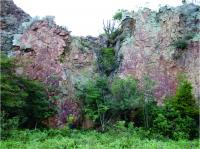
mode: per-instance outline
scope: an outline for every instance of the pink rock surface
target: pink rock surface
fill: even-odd
[[[138,79],[141,79],[146,75],[150,76],[152,80],[156,81],[155,90],[155,95],[159,103],[162,103],[166,96],[173,95],[177,86],[177,75],[182,72],[186,73],[194,88],[194,93],[196,97],[200,97],[200,72],[199,74],[200,66],[200,57],[199,53],[200,41],[190,41],[187,49],[180,51],[180,56],[178,59],[174,59],[172,55],[177,50],[172,44],[178,37],[182,37],[185,35],[183,33],[191,27],[191,25],[188,27],[182,20],[180,12],[173,10],[168,10],[160,14],[160,21],[155,20],[158,19],[156,12],[153,12],[148,9],[144,9],[144,10],[134,15],[134,19],[136,20],[135,28],[132,37],[125,42],[121,47],[120,52],[123,56],[122,64],[119,69],[119,75],[121,76],[132,75]],[[196,24],[191,21],[194,25]]]

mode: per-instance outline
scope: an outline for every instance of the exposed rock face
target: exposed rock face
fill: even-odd
[[[17,73],[24,74],[32,79],[39,80],[52,87],[60,93],[54,93],[58,98],[57,104],[60,109],[57,121],[56,120],[57,125],[61,125],[66,122],[67,115],[72,114],[75,116],[78,116],[79,109],[77,104],[74,100],[74,85],[79,82],[83,82],[95,75],[95,51],[98,46],[98,39],[90,37],[85,38],[75,37],[72,38],[69,31],[62,27],[56,25],[52,18],[47,17],[41,20],[30,21],[31,23],[27,22],[30,26],[26,27],[23,33],[15,35],[13,41],[15,49],[19,62],[24,66],[17,69]]]
[[[95,52],[98,48],[102,46],[99,41],[99,39],[91,37],[72,37],[71,42],[69,46],[69,48],[62,57],[61,63],[62,63],[64,75],[65,80],[62,80],[60,86],[62,93],[67,100],[63,100],[61,106],[61,110],[60,114],[61,122],[64,123],[66,122],[66,117],[67,115],[72,114],[76,116],[80,116],[78,112],[79,112],[79,108],[76,103],[74,106],[75,100],[74,102],[75,96],[75,86],[77,83],[81,83],[81,84],[90,79],[91,79],[97,75],[95,61],[96,63],[96,56]]]
[[[0,42],[0,49],[3,51],[7,51],[7,52],[11,50],[12,48],[12,44],[13,34],[14,34],[18,33],[18,29],[21,24],[25,21],[28,21],[31,17],[21,9],[14,4],[13,0],[1,0],[0,3],[0,8],[1,6],[0,13],[0,37],[1,35]]]
[[[14,41],[15,46],[18,46],[20,50],[20,54],[22,54],[24,59],[28,62],[26,62],[26,67],[24,67],[25,71],[26,74],[33,79],[41,80],[45,83],[56,87],[59,86],[59,80],[61,80],[63,75],[63,72],[61,63],[59,63],[59,57],[64,51],[66,47],[67,49],[67,44],[69,44],[70,40],[69,32],[62,29],[55,25],[54,23],[47,20],[39,20],[35,22],[21,35],[18,35]]]
[[[22,34],[15,35],[13,42],[15,47],[17,58],[18,56],[19,63],[23,65],[23,68],[21,67],[17,69],[20,73],[25,75],[32,79],[41,81],[58,92],[54,93],[50,92],[50,96],[58,96],[57,103],[58,107],[60,108],[59,113],[63,113],[63,105],[67,104],[67,98],[64,98],[62,92],[60,91],[60,87],[63,82],[67,80],[64,73],[64,68],[62,64],[59,60],[61,55],[67,50],[70,43],[70,32],[56,25],[52,19],[47,18],[43,20],[36,20],[31,22],[30,26],[27,27]],[[51,125],[57,125],[59,122],[61,125],[62,119],[58,115]],[[73,111],[72,109],[77,106],[76,103],[71,104],[71,108],[70,112],[75,112],[78,116],[77,111]]]
[[[139,79],[146,75],[150,76],[156,83],[155,96],[160,104],[166,96],[174,93],[177,85],[176,75],[181,72],[186,72],[193,85],[195,94],[198,97],[200,97],[199,91],[200,89],[200,72],[199,74],[200,62],[199,48],[200,42],[199,34],[200,28],[200,11],[199,7],[192,4],[174,8],[163,7],[158,13],[150,10],[151,9],[145,9],[133,14],[133,19],[136,20],[135,24],[135,28],[131,37],[126,39],[126,42],[124,42],[120,50],[120,54],[122,54],[124,58],[121,66],[119,70],[119,75],[124,76],[130,74]],[[179,49],[180,57],[176,59],[172,56],[178,51],[173,44],[179,37],[184,37],[189,33],[193,33],[193,36],[191,40],[188,40],[188,48],[183,50]]]
[[[96,65],[96,60],[98,56],[96,51],[106,46],[106,41],[101,35],[99,38],[89,37],[71,37],[69,31],[62,27],[56,25],[52,18],[48,17],[41,20],[35,19],[30,19],[30,16],[25,13],[20,9],[15,6],[11,0],[1,1],[4,10],[1,14],[1,31],[2,37],[1,48],[10,50],[12,42],[15,48],[15,53],[22,67],[17,68],[16,73],[25,75],[33,79],[40,80],[58,92],[50,92],[49,97],[56,96],[57,100],[55,101],[59,108],[59,113],[56,118],[52,118],[50,122],[52,126],[61,126],[66,122],[66,118],[70,113],[77,117],[79,113],[78,104],[74,101],[75,91],[75,83],[83,83],[89,79],[93,78],[98,73]],[[156,82],[155,95],[160,104],[166,96],[174,93],[177,86],[177,82],[176,75],[181,72],[186,72],[193,85],[196,97],[200,97],[200,71],[200,57],[199,53],[200,39],[200,16],[199,7],[191,4],[173,8],[163,7],[159,12],[155,12],[148,9],[141,10],[136,13],[130,13],[130,17],[126,18],[122,23],[123,34],[127,39],[123,42],[117,42],[115,46],[119,55],[123,55],[123,60],[116,75],[122,76],[131,75],[140,80],[146,75],[150,76]],[[187,35],[189,33],[193,33],[192,39],[188,40],[188,47],[185,49],[176,49],[173,43],[179,38]],[[31,20],[29,22],[21,23],[27,20]],[[12,38],[15,33],[13,41]]]

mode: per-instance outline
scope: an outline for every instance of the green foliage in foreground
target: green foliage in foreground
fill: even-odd
[[[134,79],[130,77],[128,77],[124,79],[118,78],[114,79],[111,85],[111,92],[113,97],[112,100],[112,108],[116,110],[122,110],[120,111],[134,109],[142,106],[141,98],[142,94],[141,93],[137,87],[138,87],[138,82]]]
[[[184,79],[181,79],[177,90],[176,95],[167,100],[166,101],[164,106],[162,107],[157,107],[155,111],[154,112],[155,116],[153,124],[153,129],[158,133],[163,135],[166,137],[172,138],[176,140],[181,139],[193,139],[198,137],[199,127],[199,108],[195,101],[195,100],[192,94],[192,87],[191,83]]]
[[[110,131],[105,133],[101,133],[94,131],[62,130],[56,130],[40,131],[36,130],[30,131],[31,130],[23,131],[15,131],[9,139],[1,142],[1,148],[4,149],[62,149],[198,149],[199,145],[199,140],[195,140],[191,141],[183,140],[176,141],[168,140],[160,140],[150,139],[152,140],[142,138],[139,136],[137,131],[132,130],[125,129],[127,130],[120,130]]]
[[[108,78],[104,77],[98,77],[95,81],[91,80],[87,82],[87,83],[83,85],[78,87],[77,94],[77,99],[82,103],[82,107],[81,107],[84,117],[87,117],[93,120],[94,121],[100,121],[100,124],[103,130],[105,129],[105,124],[107,120],[105,117],[106,112],[110,109],[108,101],[109,101],[109,95]]]
[[[77,86],[77,98],[81,103],[82,107],[82,113],[85,117],[89,117],[91,119],[95,122],[96,126],[100,125],[103,132],[108,125],[109,125],[110,121],[114,122],[121,119],[124,119],[128,121],[128,116],[130,112],[130,110],[138,108],[141,108],[143,103],[142,96],[140,92],[137,87],[137,81],[134,79],[130,77],[123,79],[117,78],[116,77],[112,83],[111,84],[107,77],[98,77],[94,80],[90,80],[85,84],[81,86]]]
[[[117,121],[123,120],[127,122],[125,123],[134,122],[136,127],[142,127],[146,128],[151,133],[148,135],[156,134],[168,138],[176,140],[183,139],[193,139],[198,137],[199,128],[198,130],[199,122],[198,123],[199,114],[199,108],[192,94],[192,87],[191,83],[186,80],[181,78],[175,95],[168,98],[165,103],[161,106],[157,106],[155,102],[153,102],[153,90],[154,82],[145,77],[142,88],[138,88],[138,82],[132,78],[128,77],[123,79],[115,78],[110,84],[108,78],[104,77],[100,77],[90,81],[84,85],[79,87],[77,96],[82,106],[83,116],[89,116],[95,123],[97,129],[100,125],[102,132],[106,130],[108,126],[112,126]]]
[[[43,121],[54,113],[54,109],[51,103],[48,99],[47,93],[44,86],[39,82],[27,79],[21,76],[17,76],[15,73],[15,69],[16,67],[14,63],[14,59],[9,59],[6,55],[1,54],[0,62],[1,68],[0,87],[1,93],[0,91],[1,101],[1,115],[0,117],[1,121],[1,125],[0,129],[1,137],[6,137],[9,133],[10,130],[20,128],[36,128],[44,126]]]

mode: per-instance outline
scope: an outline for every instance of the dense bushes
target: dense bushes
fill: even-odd
[[[157,107],[154,113],[153,129],[157,132],[167,137],[175,139],[192,139],[198,137],[198,127],[199,123],[198,121],[199,113],[199,109],[196,103],[192,94],[192,88],[191,83],[184,79],[182,79],[179,84],[178,88],[176,92],[176,95],[167,99],[163,107]]]
[[[109,100],[112,100],[112,105],[113,109],[124,111],[122,110],[129,110],[137,108],[142,106],[141,99],[141,93],[138,89],[137,87],[138,87],[137,81],[130,77],[128,77],[124,79],[116,78],[115,78],[111,85],[111,91],[113,98]]]
[[[90,81],[83,86],[79,87],[78,98],[81,101],[83,110],[85,115],[89,115],[94,118],[97,127],[99,124],[104,131],[107,126],[113,125],[116,122],[120,120],[124,120],[127,127],[129,122],[133,122],[134,126],[141,127],[151,135],[159,138],[164,137],[174,139],[192,139],[198,137],[198,123],[199,109],[196,103],[192,94],[192,89],[191,85],[187,80],[183,79],[180,82],[175,95],[166,100],[163,106],[157,106],[154,100],[153,95],[154,87],[154,82],[147,77],[145,77],[143,81],[142,86],[139,86],[137,81],[130,77],[124,78],[125,79],[116,78],[111,81],[104,77],[98,77],[98,79]]]
[[[95,80],[91,80],[85,84],[81,86],[78,86],[77,98],[79,99],[82,104],[82,112],[84,113],[84,117],[88,117],[94,121],[99,121],[100,124],[103,131],[105,129],[105,125],[107,121],[106,117],[105,116],[106,113],[109,109],[109,102],[108,104],[109,98],[109,94],[108,81],[106,77],[99,77]]]
[[[115,52],[113,48],[102,48],[100,51],[99,55],[98,60],[97,60],[100,71],[101,72],[107,75],[108,75],[115,69],[117,64],[116,65],[116,61]]]
[[[180,139],[193,139],[197,137],[198,137],[199,128],[199,108],[192,94],[192,88],[191,83],[182,77],[179,80],[179,84],[175,95],[167,98],[162,106],[158,106],[154,105],[148,110],[152,110],[150,115],[152,120],[151,121],[150,128],[152,133],[155,133],[165,137],[177,140]]]
[[[113,112],[116,113],[117,116],[121,116],[116,120],[123,120],[127,122],[136,120],[136,115],[138,115],[141,110],[142,112],[143,106],[143,98],[141,90],[138,87],[138,81],[130,77],[129,77],[121,79],[122,78],[115,78],[111,84],[110,89],[111,87],[111,94],[112,98],[110,100],[110,105],[112,109]]]
[[[145,122],[149,120],[147,118],[149,114],[143,112],[147,107],[147,105],[143,95],[145,93],[140,89],[138,87],[138,82],[134,79],[130,77],[124,78],[125,79],[116,78],[112,81],[110,80],[106,77],[97,77],[97,79],[95,80],[91,80],[85,84],[81,86],[79,85],[77,89],[77,97],[82,104],[82,110],[85,116],[89,116],[91,118],[95,121],[98,126],[99,123],[103,131],[106,127],[112,123],[119,120],[131,121],[131,112],[134,112],[133,115],[141,110],[143,118],[142,121]]]
[[[1,86],[1,131],[2,137],[7,135],[11,129],[22,128],[32,128],[41,127],[44,125],[43,121],[54,113],[54,109],[49,100],[46,92],[44,86],[40,83],[35,81],[29,80],[19,76],[15,75],[14,69],[15,69],[14,61],[13,60],[6,57],[5,55],[1,54],[0,65],[1,63],[1,77],[0,79],[1,83],[0,88]]]
[[[94,122],[94,127],[103,131],[117,126],[118,131],[128,129],[136,131],[142,136],[156,138],[168,138],[176,140],[181,139],[193,139],[198,137],[199,115],[199,108],[192,94],[192,88],[191,83],[187,81],[184,77],[180,78],[179,84],[175,95],[167,98],[162,106],[157,106],[153,95],[154,91],[154,82],[147,77],[144,77],[142,83],[130,77],[122,78],[113,77],[112,79],[103,75],[90,80],[84,84],[77,84],[77,89],[76,96],[79,101],[83,116],[88,118]],[[54,113],[54,109],[49,100],[43,85],[38,82],[26,79],[15,75],[14,70],[15,67],[14,62],[3,55],[1,55],[1,123],[1,133],[2,137],[6,137],[8,135],[9,131],[18,128],[34,128],[43,127],[45,119],[52,115]],[[73,117],[68,117],[69,126],[74,122]],[[116,125],[117,121],[120,125]]]

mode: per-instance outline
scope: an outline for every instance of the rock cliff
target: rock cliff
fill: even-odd
[[[0,13],[0,45],[1,51],[5,51],[9,54],[11,52],[12,46],[13,35],[21,31],[18,30],[18,29],[21,24],[26,21],[30,21],[29,20],[31,17],[21,9],[14,4],[13,0],[1,0],[0,3],[0,8],[1,6]]]
[[[120,52],[124,58],[121,66],[119,70],[119,75],[123,76],[130,74],[134,76],[139,79],[146,75],[150,76],[156,83],[156,88],[155,95],[160,104],[166,96],[171,94],[175,91],[177,83],[177,75],[182,72],[186,73],[193,85],[196,97],[200,98],[200,68],[200,57],[199,53],[200,41],[200,7],[192,4],[189,4],[174,8],[168,7],[161,7],[158,13],[149,9],[144,9],[130,15],[130,17],[135,21],[135,25],[129,26],[129,30],[133,30],[131,37],[127,38],[125,42],[123,43]],[[187,43],[187,47],[182,49],[176,46],[174,43],[182,41],[183,40]],[[186,39],[184,38],[189,37]]]
[[[58,98],[56,102],[59,108],[58,125],[62,125],[65,121],[68,114],[73,113],[74,115],[78,115],[78,111],[77,104],[74,100],[74,85],[79,82],[82,82],[95,75],[95,48],[98,47],[98,42],[96,38],[85,37],[71,37],[70,32],[66,29],[62,27],[55,24],[52,17],[48,17],[41,19],[31,20],[25,23],[30,25],[22,25],[27,26],[24,30],[22,34],[16,34],[14,37],[13,44],[15,48],[15,54],[18,60],[18,63],[23,66],[16,69],[16,72],[20,75],[25,75],[32,79],[40,80],[46,84],[54,90],[54,94],[50,91],[51,96],[55,96]]]
[[[98,50],[105,47],[105,40],[101,35],[97,38],[91,37],[72,37],[66,28],[56,25],[52,17],[48,17],[41,19],[34,19],[15,6],[11,0],[4,0],[0,2],[4,6],[4,10],[1,14],[1,49],[12,50],[18,59],[18,63],[23,65],[15,70],[18,75],[25,75],[32,79],[40,80],[57,92],[50,92],[50,97],[57,97],[56,103],[59,108],[59,115],[51,121],[52,125],[61,126],[66,120],[66,116],[70,114],[79,116],[78,104],[74,100],[74,91],[76,83],[82,83],[88,79],[90,79],[99,73],[96,65],[98,54]],[[150,76],[156,83],[155,94],[158,103],[162,103],[166,96],[174,93],[177,85],[177,75],[182,72],[186,73],[193,85],[195,96],[200,98],[200,56],[199,52],[200,40],[200,7],[192,4],[186,4],[175,8],[167,7],[163,7],[157,12],[151,10],[146,8],[135,12],[130,12],[122,21],[121,29],[125,40],[116,43],[116,48],[118,55],[123,57],[119,68],[115,71],[115,75],[122,77],[127,75],[131,75],[140,80],[146,75]],[[177,47],[177,43],[184,40],[185,46],[184,48]]]

